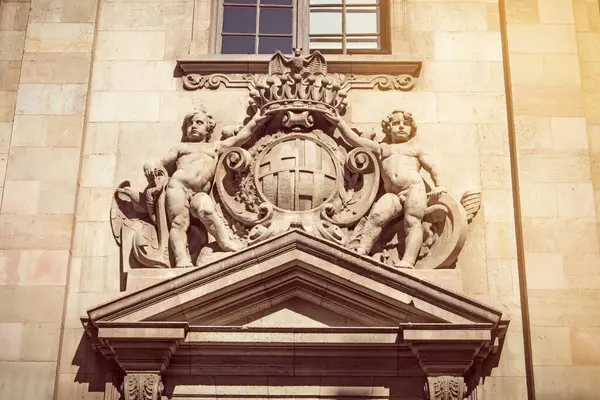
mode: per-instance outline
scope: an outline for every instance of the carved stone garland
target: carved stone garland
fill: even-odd
[[[122,259],[133,267],[189,267],[203,264],[291,229],[300,229],[395,267],[452,268],[465,241],[467,224],[480,208],[481,194],[479,190],[467,191],[457,203],[436,181],[410,184],[392,181],[390,175],[407,182],[417,171],[405,166],[418,165],[430,170],[425,158],[408,159],[424,152],[415,150],[411,140],[417,129],[411,113],[399,110],[393,111],[381,124],[387,139],[375,141],[374,135],[349,127],[341,118],[348,104],[348,91],[358,80],[328,73],[325,58],[318,51],[305,58],[297,52],[290,58],[278,52],[271,58],[268,75],[248,75],[239,80],[234,76],[218,74],[207,77],[185,76],[190,89],[205,86],[215,88],[226,82],[249,87],[249,119],[244,127],[223,129],[220,141],[208,141],[215,128],[207,109],[189,114],[184,121],[182,143],[169,153],[194,161],[173,160],[145,169],[148,185],[143,192],[136,192],[124,181],[117,189],[111,213],[111,220],[115,237],[122,248]],[[404,90],[415,84],[411,77],[394,78],[377,76],[369,78],[369,85]],[[419,217],[422,240],[414,239],[415,231],[404,220],[404,214],[423,208],[426,212]],[[185,222],[174,225],[167,214],[165,205],[177,198],[184,199],[181,208],[186,214],[173,216]],[[168,185],[176,170],[196,177],[195,184],[178,193],[189,181]],[[198,165],[214,165],[214,169],[192,170],[194,162]],[[207,154],[220,154],[218,161]],[[431,177],[439,177],[439,171],[432,171]],[[393,162],[386,162],[387,157],[395,157]]]
[[[163,387],[160,374],[143,373],[145,374],[129,374],[125,375],[123,383],[123,400],[160,400],[162,395]]]
[[[466,395],[466,386],[462,377],[444,376],[440,376],[436,377],[428,377],[425,389],[426,391],[427,400],[462,400]]]

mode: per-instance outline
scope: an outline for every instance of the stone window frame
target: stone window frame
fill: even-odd
[[[392,44],[393,20],[391,0],[378,0],[379,11],[380,33],[379,31],[380,45],[379,49],[356,49],[349,51],[343,46],[342,53],[329,51],[325,49],[318,49],[322,54],[333,54],[341,56],[359,55],[372,56],[392,54]],[[224,54],[220,52],[221,42],[220,42],[223,19],[223,0],[195,0],[193,20],[193,30],[191,48],[193,54],[193,49],[199,47],[194,43],[199,28],[206,25],[200,22],[200,3],[205,1],[210,3],[210,33],[208,49],[208,54],[228,56],[232,54]],[[308,53],[309,43],[308,21],[309,11],[309,0],[293,0],[299,2],[294,6],[295,12],[295,20],[293,30],[293,46],[303,48],[306,55]],[[365,6],[368,4],[356,3],[355,5]],[[259,53],[252,54],[258,56],[264,55]],[[341,1],[345,4],[346,0]]]

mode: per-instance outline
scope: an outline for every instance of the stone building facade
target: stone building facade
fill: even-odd
[[[0,396],[17,399],[213,399],[217,398],[424,399],[508,399],[589,400],[598,398],[596,384],[600,371],[600,269],[599,222],[600,82],[596,79],[600,57],[600,12],[596,0],[393,0],[379,4],[379,53],[332,54],[321,46],[324,61],[299,54],[222,55],[224,4],[211,0],[0,0]],[[419,131],[413,140],[434,158],[448,192],[437,199],[446,206],[435,241],[451,245],[430,248],[422,261],[451,250],[436,262],[418,261],[415,269],[400,268],[385,254],[367,249],[366,256],[338,237],[337,224],[304,226],[287,205],[273,219],[290,222],[261,242],[247,232],[242,246],[230,254],[211,254],[197,267],[175,268],[171,243],[163,269],[144,259],[160,233],[157,223],[123,214],[115,188],[145,189],[144,163],[158,160],[182,139],[182,120],[190,111],[205,106],[224,139],[241,134],[225,127],[243,125],[255,110],[264,111],[269,103],[253,92],[272,75],[283,85],[295,75],[354,77],[339,86],[347,103],[301,115],[306,102],[288,119],[302,127],[299,139],[322,145],[330,142],[302,137],[314,125],[338,141],[342,130],[333,115],[345,107],[342,120],[375,144],[381,139],[381,122],[396,108],[411,112]],[[363,197],[341,203],[367,222],[375,201],[394,191],[378,183],[389,171],[375,161],[376,179],[361,173]],[[297,3],[292,41],[305,49],[315,45],[307,30],[310,5]],[[227,167],[219,165],[210,195],[217,206],[230,207],[237,197],[225,186],[217,193]],[[363,231],[354,223],[340,226],[344,238]],[[136,242],[137,233],[149,227],[150,242]],[[330,176],[349,193],[339,168]]]

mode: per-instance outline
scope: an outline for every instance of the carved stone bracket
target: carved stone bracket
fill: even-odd
[[[162,396],[163,386],[160,375],[155,373],[143,373],[139,374],[136,373],[132,374],[128,374],[124,377],[123,386],[123,400],[160,400]]]
[[[466,386],[462,377],[448,376],[438,376],[436,377],[428,377],[425,389],[426,391],[427,400],[461,400],[465,398],[466,392]]]

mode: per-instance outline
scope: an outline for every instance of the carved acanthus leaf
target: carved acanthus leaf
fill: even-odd
[[[440,376],[436,377],[427,377],[426,394],[428,400],[462,400],[466,394],[466,386],[462,377],[446,376]]]
[[[162,395],[163,387],[160,374],[128,374],[124,377],[123,386],[123,400],[160,400]]]

